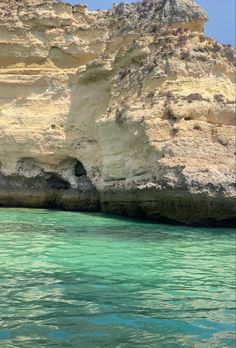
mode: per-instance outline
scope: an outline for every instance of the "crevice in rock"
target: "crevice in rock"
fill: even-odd
[[[74,167],[74,172],[76,177],[80,177],[86,175],[87,175],[87,173],[82,163],[78,160],[76,160],[75,169]]]

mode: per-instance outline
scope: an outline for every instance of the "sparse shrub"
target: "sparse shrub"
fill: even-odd
[[[193,93],[189,95],[184,97],[183,100],[185,100],[189,103],[191,103],[193,101],[208,101],[208,102],[211,100],[203,98],[203,96],[201,94],[197,93]]]
[[[205,39],[204,35],[201,35],[200,34],[199,39],[202,44],[205,40]]]
[[[213,52],[219,52],[221,48],[221,47],[218,43],[214,43],[212,49]]]
[[[182,45],[181,46],[185,44],[187,40],[187,36],[185,35],[180,35],[178,38],[178,45]]]
[[[148,31],[150,33],[155,33],[159,31],[159,25],[155,23],[151,23],[149,26]]]
[[[215,94],[214,97],[214,101],[217,102],[224,103],[224,96],[221,94]]]
[[[181,51],[180,59],[183,60],[189,60],[191,57],[191,55],[189,51],[183,51],[182,53]]]
[[[235,61],[235,58],[234,51],[229,44],[225,49],[225,55],[228,61],[232,63],[236,62]]]
[[[208,60],[208,57],[206,56],[199,56],[196,58],[200,61],[205,62]]]
[[[194,48],[195,53],[196,52],[199,52],[204,53],[205,51],[204,47],[198,47]]]
[[[148,93],[147,97],[149,98],[153,98],[155,95],[156,94],[152,91],[153,92]]]

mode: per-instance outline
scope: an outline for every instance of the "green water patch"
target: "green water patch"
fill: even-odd
[[[4,209],[0,210],[0,346],[6,348],[20,347],[24,348],[79,347],[165,347],[169,348],[186,347],[234,347],[235,315],[235,233],[233,229],[195,228],[183,226],[169,226],[129,219],[106,216],[102,214],[94,214],[24,209]]]

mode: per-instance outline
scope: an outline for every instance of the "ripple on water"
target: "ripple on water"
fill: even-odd
[[[108,217],[101,214],[89,214],[23,209],[0,209],[0,289],[0,347],[10,348],[93,347],[218,347],[234,347],[235,315],[235,234],[233,230],[180,227],[147,223],[141,221],[121,218]]]

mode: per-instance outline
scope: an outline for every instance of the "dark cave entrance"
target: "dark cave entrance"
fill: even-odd
[[[74,169],[74,173],[76,177],[86,176],[87,174],[86,170],[83,165],[79,160],[76,160],[75,166]]]

